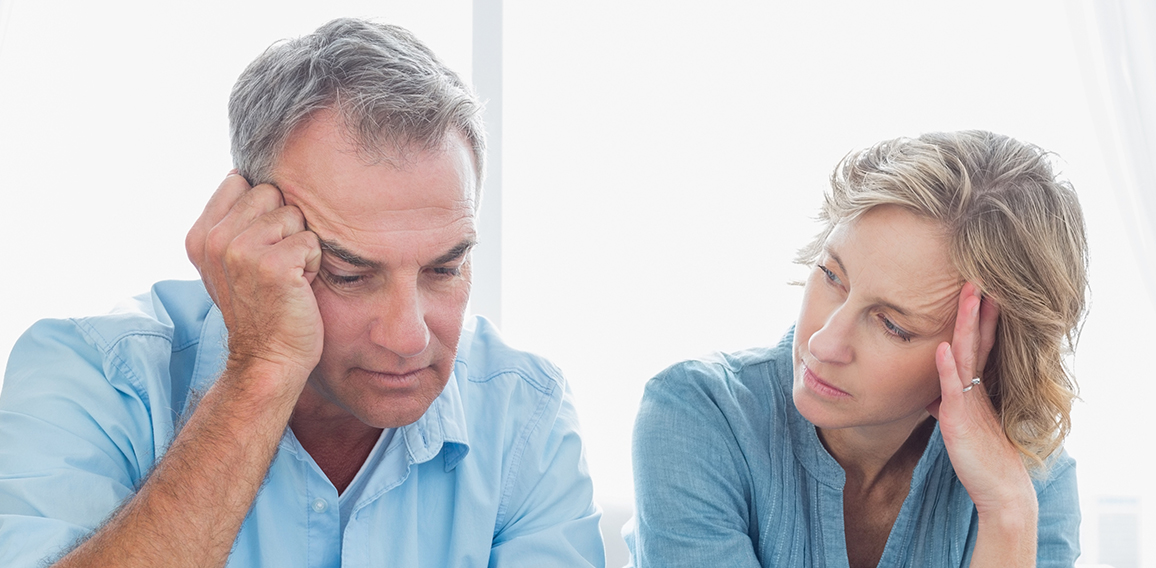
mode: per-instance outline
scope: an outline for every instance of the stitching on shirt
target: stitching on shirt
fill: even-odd
[[[510,476],[503,484],[494,529],[494,536],[498,534],[500,528],[506,524],[506,516],[508,512],[509,503],[521,470],[521,462],[524,456],[525,449],[531,436],[539,427],[542,418],[549,404],[554,398],[551,392],[544,392],[538,405],[526,426],[522,429],[511,453],[511,461]],[[514,372],[521,377],[521,373]]]
[[[542,381],[536,380],[538,373],[528,372],[520,368],[505,368],[493,371],[482,379],[478,380],[470,379],[471,382],[480,383],[488,382],[499,376],[506,374],[512,374],[517,376],[543,394],[550,395],[558,385],[562,383],[564,379],[561,378],[561,374],[554,368],[544,366],[540,369],[542,375],[548,377],[549,381]]]
[[[140,398],[147,409],[152,413],[152,406],[147,391],[132,368],[127,362],[117,351],[119,344],[128,338],[143,337],[152,337],[159,338],[171,344],[171,337],[160,333],[145,331],[126,332],[119,335],[111,342],[105,339],[94,326],[86,320],[70,319],[84,335],[95,341],[104,359],[108,361],[118,370]],[[104,376],[105,380],[112,386],[116,388],[108,376]]]

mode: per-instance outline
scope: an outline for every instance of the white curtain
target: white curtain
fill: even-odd
[[[1108,171],[1126,225],[1152,300],[1156,303],[1156,0],[1068,0],[1068,6],[1077,47],[1085,76],[1085,81]]]

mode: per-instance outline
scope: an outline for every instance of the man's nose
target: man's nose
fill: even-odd
[[[852,338],[855,331],[855,317],[841,306],[833,311],[827,318],[823,326],[812,334],[808,341],[808,348],[812,356],[821,362],[835,364],[843,364],[850,363],[853,358]]]
[[[382,292],[382,297],[375,307],[376,314],[371,323],[370,332],[370,339],[375,343],[402,357],[413,357],[423,352],[429,344],[430,336],[421,299],[416,284],[411,282],[403,285],[393,286]]]

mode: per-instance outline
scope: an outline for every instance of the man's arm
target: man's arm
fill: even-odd
[[[578,430],[577,416],[567,384],[561,381],[556,387],[561,391],[560,404],[552,405],[533,426],[535,430],[518,464],[517,471],[502,490],[504,495],[509,495],[499,531],[495,534],[490,559],[490,566],[605,566],[605,553],[599,525],[601,512],[593,501],[593,486],[585,463],[582,443]]]
[[[225,372],[214,384],[140,490],[100,530],[56,565],[61,567],[86,566],[223,566],[246,514],[262,482],[304,383],[321,356],[322,325],[310,285],[321,261],[317,237],[305,229],[301,211],[284,205],[279,191],[267,185],[251,189],[242,177],[230,174],[221,185],[190,232],[185,244],[228,328],[230,353]]]

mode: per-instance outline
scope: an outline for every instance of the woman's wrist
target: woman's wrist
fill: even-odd
[[[982,507],[977,503],[977,514],[981,531],[1005,535],[1009,537],[1021,538],[1030,534],[1033,540],[1038,529],[1038,502],[1034,490],[1026,492],[1020,492],[1017,496],[1004,500],[1000,503],[990,507]],[[992,531],[984,531],[985,527]],[[1028,487],[1032,487],[1029,481]]]

